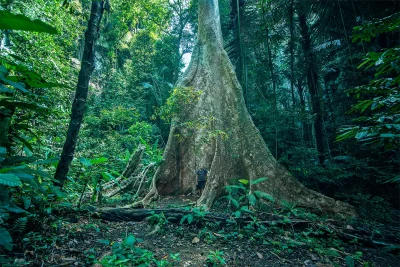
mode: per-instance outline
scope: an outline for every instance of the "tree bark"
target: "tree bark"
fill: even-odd
[[[276,201],[285,200],[303,206],[317,208],[345,214],[354,214],[353,208],[346,204],[327,197],[306,188],[295,179],[285,168],[278,164],[270,152],[246,109],[242,90],[227,54],[224,49],[221,31],[218,4],[218,0],[199,0],[198,36],[190,64],[183,76],[177,83],[178,87],[192,87],[196,90],[201,90],[200,99],[189,109],[182,108],[183,112],[177,115],[171,127],[169,138],[161,163],[153,179],[154,186],[144,200],[151,199],[157,192],[162,195],[184,194],[195,190],[197,181],[196,170],[203,168],[209,171],[205,188],[196,205],[210,207],[214,201],[221,193],[228,180],[245,178],[251,181],[261,177],[268,177],[266,182],[250,186],[252,190],[261,190],[273,196]],[[208,128],[202,127],[194,131],[181,126],[183,122],[194,121],[200,118],[213,118]],[[227,134],[227,139],[220,135],[209,139],[209,132],[218,130]]]
[[[245,89],[244,94],[245,102],[247,102],[247,94],[248,96],[247,87],[246,61],[243,43],[241,21],[243,18],[245,13],[246,3],[243,1],[235,0],[231,0],[230,7],[231,5],[231,26],[235,31],[236,38],[235,39],[235,48],[238,54],[237,61],[235,65],[235,71],[238,79],[244,89]]]
[[[292,105],[294,111],[295,109],[295,103],[294,84],[295,80],[294,75],[294,18],[293,20],[294,12],[294,5],[293,0],[291,0],[289,10],[290,31],[290,39],[289,43],[290,55],[290,61],[291,77],[290,81],[291,85],[291,89]]]
[[[268,55],[268,64],[270,72],[272,82],[273,90],[273,105],[274,103],[273,110],[273,118],[274,126],[275,152],[275,159],[278,159],[278,140],[277,119],[277,88],[275,72],[274,73],[272,54],[271,48],[269,40],[269,30],[267,25],[265,25],[266,27],[266,47]]]
[[[79,132],[83,119],[88,92],[89,82],[94,69],[95,49],[95,45],[99,35],[100,24],[106,3],[105,1],[92,1],[90,18],[88,24],[88,28],[85,34],[85,42],[84,51],[79,74],[77,86],[71,112],[71,118],[68,129],[66,140],[63,147],[61,158],[56,170],[55,177],[58,186],[62,187],[66,179],[69,169],[69,167],[73,159],[77,142]]]
[[[311,39],[304,10],[301,8],[299,8],[299,18],[300,30],[302,38],[302,44],[305,58],[306,68],[307,83],[311,99],[312,112],[315,114],[314,126],[315,134],[315,143],[316,149],[318,153],[318,161],[321,165],[324,161],[325,155],[325,147],[323,131],[323,111],[322,96],[321,87],[319,83],[319,78],[314,65],[315,57],[311,45]]]

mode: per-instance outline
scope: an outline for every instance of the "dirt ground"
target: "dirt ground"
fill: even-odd
[[[171,253],[179,253],[180,261],[179,266],[206,266],[206,259],[210,251],[218,250],[223,252],[223,256],[228,266],[298,266],[313,267],[348,266],[345,259],[347,255],[352,255],[356,252],[362,252],[361,260],[356,260],[354,266],[396,267],[400,265],[399,257],[393,254],[385,253],[382,249],[347,243],[343,244],[343,250],[336,250],[335,256],[318,253],[311,246],[302,244],[287,247],[282,244],[282,236],[272,234],[264,238],[267,242],[245,237],[241,238],[225,240],[217,233],[212,232],[207,236],[201,235],[202,227],[173,224],[168,224],[160,231],[152,235],[147,235],[154,230],[154,226],[149,225],[147,221],[137,222],[111,222],[86,216],[73,217],[59,223],[57,235],[43,246],[39,241],[37,245],[24,248],[23,252],[15,254],[14,266],[94,266],[89,260],[89,255],[98,259],[111,251],[111,246],[98,241],[103,240],[109,240],[113,242],[121,242],[129,233],[142,240],[138,245],[152,251],[157,259],[167,259]],[[167,198],[160,206],[165,207],[173,206]],[[31,264],[23,264],[30,260]],[[192,201],[188,199],[186,203]]]

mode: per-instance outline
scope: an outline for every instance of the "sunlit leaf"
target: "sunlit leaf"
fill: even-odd
[[[0,174],[0,184],[6,185],[14,187],[17,186],[21,186],[22,184],[20,178],[13,174]]]
[[[17,15],[12,13],[8,11],[2,10],[0,13],[0,29],[16,30],[36,32],[43,32],[53,34],[57,34],[57,30],[53,27],[39,20],[33,20],[23,15]]]

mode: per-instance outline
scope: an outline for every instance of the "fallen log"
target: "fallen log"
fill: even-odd
[[[97,216],[102,219],[109,221],[141,221],[154,214],[159,214],[163,213],[166,218],[171,222],[175,223],[179,222],[186,215],[191,214],[195,216],[197,215],[199,219],[206,221],[217,222],[223,225],[232,224],[233,222],[232,217],[226,214],[222,214],[210,212],[207,212],[200,216],[194,211],[176,208],[162,209],[143,209],[121,208],[104,208],[97,211]],[[272,225],[280,225],[289,224],[296,225],[301,224],[304,226],[309,224],[313,224],[314,222],[306,220],[298,219],[293,219],[289,221],[281,220],[261,220],[256,222],[261,224]],[[234,222],[241,224],[247,224],[255,221],[250,217],[241,217],[239,218],[235,218]]]
[[[198,212],[187,209],[173,208],[165,209],[143,209],[121,208],[104,208],[96,211],[96,216],[101,219],[109,221],[142,221],[154,214],[162,214],[172,223],[180,223],[183,217],[187,215],[192,214],[195,218],[194,222],[200,224],[205,221],[218,223],[218,224],[223,226],[232,225],[241,225],[253,223],[255,222],[253,218],[247,216],[247,217],[234,218],[227,214],[223,214],[211,212],[207,212],[200,214]],[[329,224],[325,224],[308,220],[298,219],[284,219],[277,217],[267,220],[257,220],[256,223],[268,226],[277,226],[282,227],[287,226],[293,229],[302,230],[312,226],[322,230],[329,236],[333,234],[346,241],[357,239],[361,243],[374,247],[397,246],[397,239],[393,236],[377,239],[371,239],[359,230],[355,229],[347,229],[333,225],[334,220],[329,220]]]

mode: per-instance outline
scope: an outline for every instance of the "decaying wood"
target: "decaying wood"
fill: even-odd
[[[132,155],[127,164],[124,170],[120,176],[116,179],[108,182],[101,185],[102,195],[108,197],[113,196],[117,194],[125,189],[134,182],[139,170],[140,165],[145,148],[145,147],[141,145],[135,151]]]
[[[106,183],[101,184],[99,192],[97,192],[94,190],[85,194],[85,196],[87,199],[96,194],[96,200],[100,194],[104,197],[109,198],[121,193],[127,191],[131,189],[137,188],[136,195],[139,194],[143,184],[146,176],[149,170],[156,165],[152,163],[144,167],[141,163],[142,157],[145,150],[145,146],[141,145],[135,151],[129,160],[124,170],[121,175],[117,178],[113,180]]]

